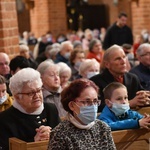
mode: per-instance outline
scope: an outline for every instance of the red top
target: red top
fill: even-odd
[[[103,54],[103,52],[101,52],[98,54],[96,54],[92,52],[88,52],[87,57],[87,59],[90,59],[95,58],[100,64],[102,62]]]

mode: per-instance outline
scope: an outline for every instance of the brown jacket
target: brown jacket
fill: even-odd
[[[11,95],[10,97],[8,93],[7,96],[8,97],[6,101],[2,104],[0,106],[0,112],[1,112],[7,109],[12,105],[13,101],[13,99]]]

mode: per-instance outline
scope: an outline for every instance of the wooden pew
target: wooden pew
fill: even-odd
[[[143,115],[145,114],[143,113],[146,113],[150,115],[150,106],[143,106],[145,107],[140,107],[134,110],[136,111]]]
[[[132,129],[128,130],[124,130],[116,131],[112,131],[112,135],[116,146],[117,150],[149,150],[150,146],[150,131],[149,131],[146,129]]]
[[[47,150],[48,144],[48,140],[44,141],[34,142],[28,142],[28,143],[24,141],[14,137],[13,138],[9,138],[9,150]]]

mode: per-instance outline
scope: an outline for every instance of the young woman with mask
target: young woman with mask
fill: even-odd
[[[70,61],[70,65],[69,65],[72,71],[71,80],[72,81],[78,78],[79,78],[79,68],[81,64],[85,59],[85,52],[81,49],[75,49],[71,52]]]
[[[112,131],[116,130],[131,129],[143,127],[143,128],[150,129],[150,116],[146,114],[143,116],[137,112],[130,109],[129,103],[128,100],[128,96],[126,87],[122,84],[118,82],[113,82],[106,86],[103,91],[106,105],[98,118],[99,119],[105,122],[110,126]]]
[[[6,82],[4,77],[0,75],[0,112],[5,110],[9,108],[12,104],[13,100],[11,96],[9,96],[8,92],[7,94],[7,89]]]
[[[80,150],[87,149],[91,149],[108,150],[106,149],[112,150],[116,149],[112,138],[110,127],[103,122],[99,120],[96,120],[97,114],[97,109],[99,104],[100,106],[100,102],[98,99],[98,87],[91,81],[87,79],[81,78],[83,79],[78,79],[74,81],[67,87],[62,91],[61,96],[61,101],[65,110],[68,111],[68,115],[66,120],[62,121],[56,128],[52,130],[50,137],[49,143],[48,150],[56,150],[60,149],[65,150],[65,149],[70,150],[76,149]]]

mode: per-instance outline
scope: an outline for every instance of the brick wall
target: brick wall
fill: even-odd
[[[150,32],[150,0],[118,0],[118,5],[114,5],[113,2],[113,0],[99,0],[101,1],[95,0],[89,0],[89,3],[92,4],[104,4],[108,7],[109,21],[110,25],[115,21],[119,12],[122,11],[126,12],[128,16],[128,24],[131,28],[133,32],[133,36],[134,35],[140,34],[143,29],[148,29]]]
[[[24,11],[17,12],[18,20],[19,33],[22,35],[23,32],[26,31],[30,31],[30,16],[29,11],[25,6],[23,10]]]
[[[39,1],[34,1],[34,8],[30,10],[30,13],[31,31],[34,32],[37,37],[42,36],[40,35],[44,34],[48,31],[52,31],[53,34],[56,35],[61,32],[66,32],[67,28],[66,17],[66,9],[65,0],[37,0]]]
[[[52,31],[53,34],[56,35],[59,33],[64,32],[64,34],[67,30],[67,24],[66,7],[65,0],[34,0],[34,8],[30,9],[30,13],[31,17],[30,16],[31,25],[31,29],[35,34],[35,35],[39,37],[40,36],[48,31]],[[142,29],[146,29],[150,30],[150,0],[136,0],[125,0],[118,0],[118,4],[114,6],[113,0],[88,0],[89,5],[96,5],[105,4],[107,9],[108,16],[107,20],[109,20],[109,25],[110,25],[115,21],[117,17],[119,12],[122,11],[126,12],[128,16],[128,24],[132,29],[134,35],[139,34],[141,34],[140,33]],[[137,4],[139,1],[138,5]]]
[[[108,17],[109,21],[109,25],[113,24],[116,20],[118,16],[119,12],[123,11],[127,13],[128,17],[128,25],[130,26],[132,25],[131,20],[131,11],[130,2],[126,0],[118,0],[118,4],[114,4],[113,0],[100,0],[102,1],[94,0],[89,0],[89,4],[91,5],[93,4],[97,5],[96,4],[100,5],[103,4],[107,6],[107,8],[109,19]]]
[[[96,4],[94,5],[98,4],[101,5],[99,4],[103,4],[107,6],[107,11],[109,18],[108,17],[109,21],[109,24],[115,23],[113,22],[115,21],[118,14],[118,8],[115,4],[114,6],[113,0],[103,0],[99,1],[95,0],[89,0],[89,4]]]
[[[150,0],[139,0],[139,3],[133,2],[132,3],[131,9],[132,11],[132,21],[133,31],[135,35],[138,34],[140,34],[143,29],[148,29],[150,32]]]
[[[0,35],[0,52],[5,52],[11,56],[9,57],[11,57],[15,56],[18,52],[18,26],[17,22],[16,5],[15,0],[1,0],[0,3]]]

